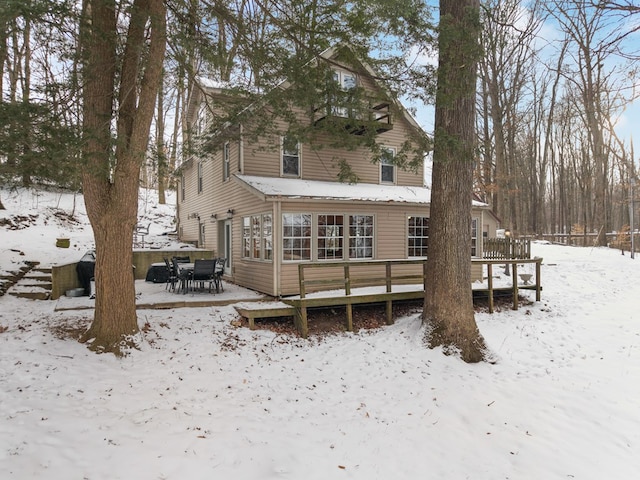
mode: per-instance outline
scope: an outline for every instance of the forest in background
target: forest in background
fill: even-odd
[[[631,1],[559,0],[546,1],[488,0],[482,2],[483,52],[479,67],[475,192],[492,206],[504,226],[516,234],[606,232],[623,229],[630,221],[631,189],[638,167],[632,138],[619,138],[615,128],[628,105],[637,100],[640,46],[640,8]],[[430,21],[439,13],[418,1],[413,9],[398,10],[392,1],[330,2],[324,0],[279,2],[238,0],[233,2],[170,0],[168,4],[168,45],[146,161],[140,184],[158,189],[162,202],[165,188],[172,188],[172,173],[191,153],[185,144],[187,101],[199,77],[229,84],[246,98],[273,87],[286,78],[295,80],[301,65],[332,44],[347,42],[374,67],[397,95],[411,105],[431,105],[434,97],[437,28]],[[0,171],[3,181],[24,184],[47,182],[75,190],[80,190],[80,145],[82,113],[78,47],[80,5],[77,1],[9,0],[0,5]],[[413,31],[397,32],[399,26],[413,25]],[[119,2],[120,8],[126,9],[129,2]]]

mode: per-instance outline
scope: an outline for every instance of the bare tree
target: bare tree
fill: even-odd
[[[84,143],[83,147],[84,163],[82,178],[87,212],[93,229],[96,247],[96,298],[94,320],[80,341],[89,342],[92,349],[122,354],[134,343],[138,329],[135,301],[134,276],[132,272],[132,238],[137,219],[138,179],[145,156],[151,122],[160,81],[166,41],[166,8],[162,0],[133,0],[129,9],[121,11],[117,0],[84,0],[80,35],[84,82],[83,127]],[[128,19],[126,34],[120,28]],[[112,141],[112,127],[115,128],[115,146]]]
[[[426,268],[427,284],[424,307],[423,321],[427,326],[426,340],[431,347],[442,346],[449,352],[459,351],[462,359],[467,362],[478,362],[484,359],[486,351],[484,341],[475,322],[471,288],[470,259],[471,245],[470,229],[471,223],[471,204],[476,141],[475,130],[477,62],[480,55],[479,44],[480,27],[479,18],[479,0],[440,0],[439,56],[435,119],[434,162],[433,166],[429,255]]]

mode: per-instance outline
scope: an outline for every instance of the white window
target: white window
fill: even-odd
[[[222,158],[223,166],[223,181],[228,179],[230,175],[230,146],[229,142],[225,142],[223,146]]]
[[[311,234],[312,216],[309,214],[296,213],[296,214],[282,214],[283,232],[283,260],[311,260]]]
[[[342,70],[333,70],[333,79],[338,85],[343,92],[348,92],[356,88],[357,84],[356,75],[350,72]],[[344,105],[348,95],[338,95],[330,100],[331,110],[331,114],[337,116],[346,118],[349,117],[350,110],[346,107],[340,105]]]
[[[272,216],[269,214],[255,215],[248,217],[243,217],[242,244],[242,257],[260,260],[272,260],[273,256],[272,237]]]
[[[471,255],[472,257],[476,257],[478,252],[477,250],[478,240],[478,220],[477,218],[473,218],[471,224]]]
[[[354,73],[342,70],[334,70],[333,75],[334,81],[336,81],[342,90],[346,91],[354,89],[357,85],[356,76]]]
[[[289,176],[300,177],[300,143],[294,137],[287,135],[287,136],[282,137],[281,160],[282,158],[282,176]]]
[[[203,190],[203,164],[202,162],[198,162],[197,171],[197,179],[198,193],[201,193]]]
[[[273,260],[273,241],[272,231],[273,227],[272,222],[272,217],[269,213],[262,216],[262,251],[264,260]]]
[[[242,254],[243,258],[251,258],[251,217],[243,217],[242,243]]]
[[[394,162],[395,152],[395,148],[386,147],[382,147],[382,153],[380,161],[380,182],[394,184],[396,180],[396,168]]]
[[[180,188],[181,194],[180,192],[181,201],[184,201],[186,196],[185,178],[184,174],[181,174],[180,179]]]
[[[343,260],[343,252],[344,234],[343,215],[318,215],[317,226],[318,231],[317,236],[317,256],[318,260]]]
[[[427,255],[428,240],[429,234],[429,217],[416,217],[412,216],[408,218],[408,235],[407,239],[408,245],[408,257],[426,257]]]
[[[373,258],[374,217],[371,215],[351,215],[349,218],[349,259]]]

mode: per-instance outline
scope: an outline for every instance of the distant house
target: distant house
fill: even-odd
[[[428,251],[430,189],[424,185],[424,166],[414,171],[405,171],[391,161],[412,134],[422,133],[418,124],[398,102],[379,84],[370,68],[359,62],[346,63],[340,49],[330,49],[323,54],[330,62],[337,85],[346,91],[357,86],[370,94],[365,110],[354,115],[337,101],[333,103],[320,102],[311,119],[302,110],[297,121],[317,124],[340,121],[348,134],[359,135],[372,132],[383,153],[379,162],[372,162],[372,150],[363,146],[353,150],[328,146],[320,149],[283,135],[276,138],[272,135],[250,140],[240,135],[242,125],[229,125],[229,141],[221,134],[216,152],[191,156],[179,169],[178,202],[178,231],[180,239],[215,251],[216,256],[227,258],[225,274],[227,279],[237,284],[277,297],[298,293],[298,262],[350,261],[424,258]],[[194,136],[203,131],[207,121],[207,108],[215,111],[217,99],[223,98],[223,89],[201,84],[190,98],[188,123]],[[495,236],[496,221],[487,204],[473,200],[470,232],[473,247],[469,257],[481,257],[483,236]],[[359,183],[339,183],[339,168],[336,158],[345,159]],[[260,107],[254,106],[257,115]]]

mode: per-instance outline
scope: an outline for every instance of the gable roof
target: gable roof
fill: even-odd
[[[384,82],[379,81],[379,74],[367,63],[355,55],[349,60],[353,63],[353,71],[357,73],[358,69],[365,71],[373,80],[376,85],[384,94],[407,122],[417,131],[426,134],[417,121],[399,100],[395,94],[391,92]],[[202,97],[206,95],[214,98],[217,96],[225,97],[225,91],[235,86],[230,82],[226,83],[199,76],[194,79],[194,88],[193,88],[187,104],[188,117],[191,118],[195,115],[196,108]],[[308,65],[317,64],[321,58],[328,61],[338,59],[342,51],[346,50],[353,53],[352,49],[347,44],[341,43],[340,44],[330,47],[319,53],[317,57],[309,62]],[[277,86],[274,89],[286,90],[290,85],[289,79],[285,79]]]
[[[235,174],[234,179],[254,194],[266,201],[283,200],[304,200],[341,201],[387,203],[401,203],[415,205],[428,205],[430,201],[431,190],[426,187],[368,184],[364,183],[352,184],[345,183],[291,178],[266,177]],[[478,207],[487,207],[486,203],[473,200],[472,205]]]

